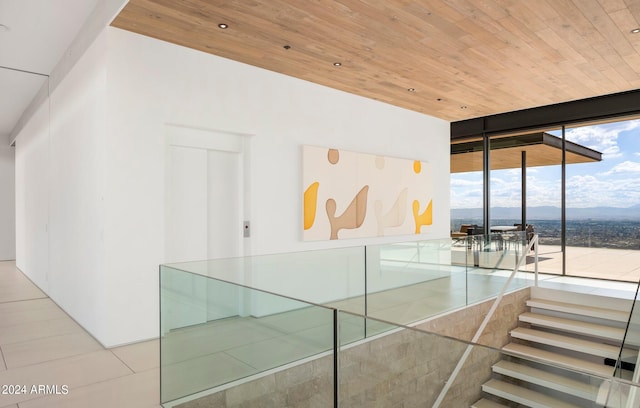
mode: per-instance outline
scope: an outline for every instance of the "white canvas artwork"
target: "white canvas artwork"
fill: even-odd
[[[388,157],[313,146],[303,146],[303,182],[304,230],[303,237],[304,241],[414,234],[423,233],[432,223],[432,176],[430,163],[414,160]]]

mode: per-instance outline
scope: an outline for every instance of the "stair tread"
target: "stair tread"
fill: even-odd
[[[505,360],[501,360],[492,367],[494,372],[524,381],[559,391],[582,398],[595,401],[600,387],[594,384],[591,384],[557,374],[548,372],[537,368]]]
[[[577,333],[613,340],[621,342],[624,336],[625,328],[612,327],[605,325],[579,321],[529,312],[525,312],[519,316],[519,320],[536,325]]]
[[[625,312],[618,310],[604,308],[578,304],[572,303],[562,302],[544,299],[529,299],[526,303],[528,307],[533,307],[580,315],[600,318],[622,322],[627,322],[629,318],[629,312]]]
[[[494,401],[486,399],[483,398],[472,405],[471,408],[508,408],[508,406],[500,404]]]
[[[580,408],[580,407],[535,391],[502,381],[495,379],[491,379],[482,386],[483,391],[527,406],[558,408]]]
[[[620,351],[620,346],[612,345],[590,340],[580,339],[569,336],[533,329],[522,327],[518,327],[510,332],[512,337],[544,344],[607,358],[618,359]],[[623,357],[629,357],[635,355],[634,351],[629,349],[623,349]]]
[[[535,359],[574,370],[586,372],[601,376],[608,377],[614,374],[614,368],[603,364],[599,364],[568,356],[515,343],[509,343],[502,348],[502,350],[526,357]]]

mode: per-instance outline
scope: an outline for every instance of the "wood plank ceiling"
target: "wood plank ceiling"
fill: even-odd
[[[640,34],[631,31],[640,27],[640,0],[252,0],[131,0],[111,25],[117,27],[395,105],[451,121],[459,120],[609,94],[640,88]],[[229,24],[227,29],[218,28],[220,23]]]

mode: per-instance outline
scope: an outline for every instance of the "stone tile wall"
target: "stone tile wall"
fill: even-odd
[[[527,311],[526,302],[530,297],[530,289],[529,287],[505,295],[477,343],[497,348],[501,348],[509,342],[509,331],[518,326],[518,316]],[[467,341],[471,341],[494,302],[495,298],[490,300],[435,318],[417,326],[419,329]]]
[[[325,408],[333,406],[333,356],[326,356],[285,370],[264,376],[260,378],[199,399],[181,404],[177,408],[283,408],[287,407],[306,408]]]

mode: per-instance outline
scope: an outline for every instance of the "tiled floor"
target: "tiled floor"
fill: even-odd
[[[599,248],[575,247],[567,246],[566,251],[566,267],[569,275],[579,275],[588,278],[636,282],[640,281],[640,250],[634,250]],[[550,245],[540,245],[539,252],[539,272],[560,274],[562,270],[562,256],[561,247]],[[529,263],[525,269],[532,270],[533,266]]]
[[[157,340],[106,350],[21,273],[15,266],[15,262],[0,262],[0,408],[100,408],[104,407],[159,408],[159,349]]]

